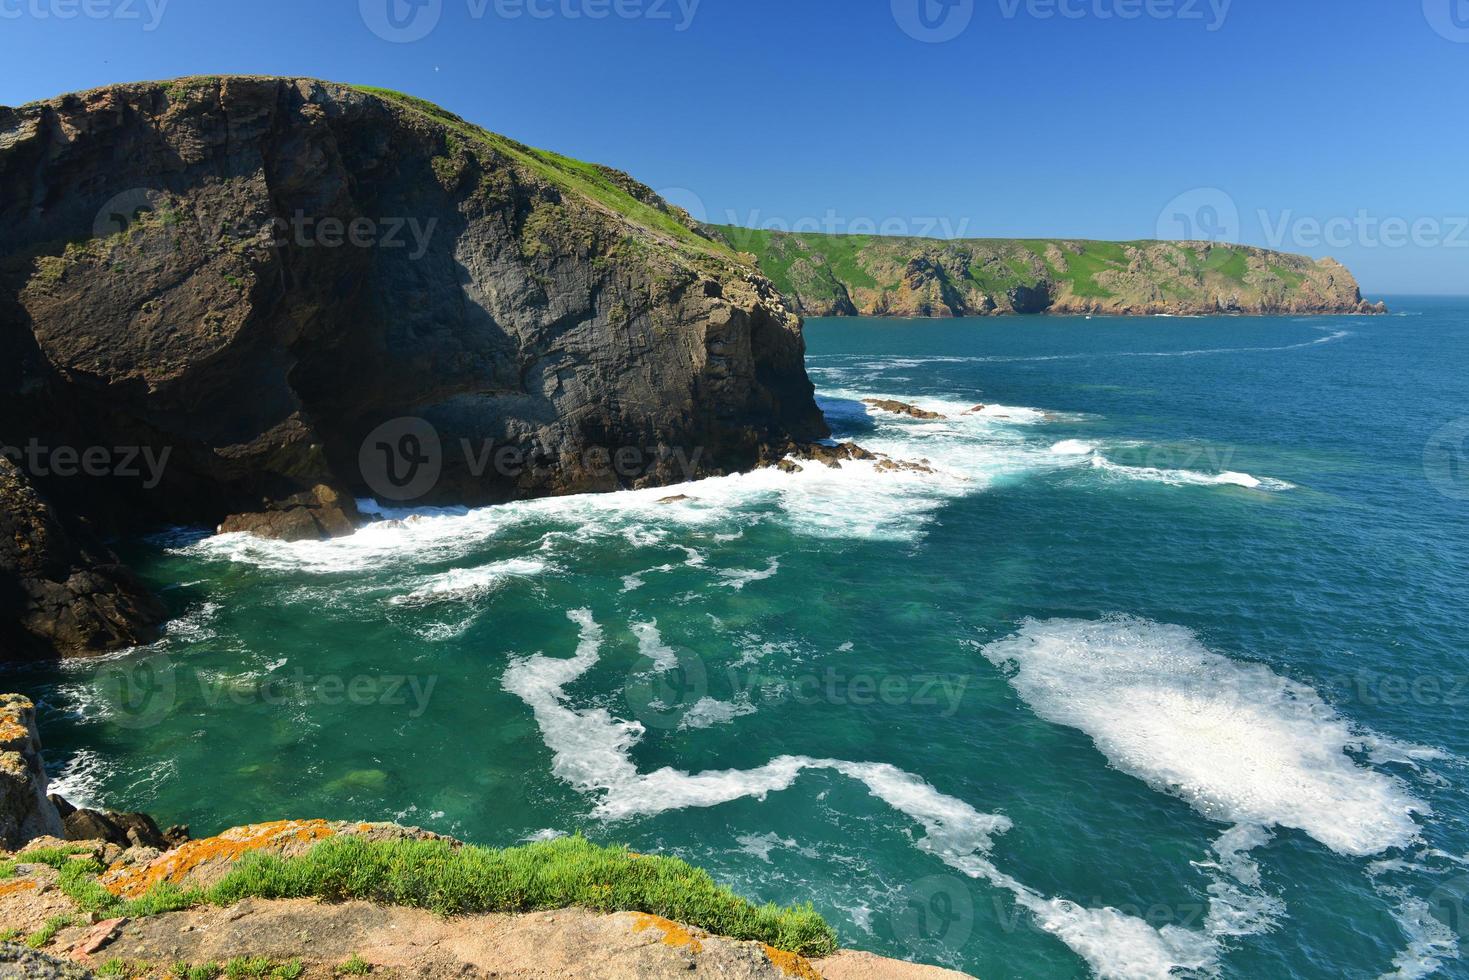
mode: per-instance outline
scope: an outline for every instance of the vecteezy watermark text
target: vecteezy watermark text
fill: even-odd
[[[1024,16],[1040,20],[1062,19],[1067,20],[1112,20],[1129,21],[1145,19],[1203,23],[1207,31],[1214,32],[1223,28],[1234,0],[997,0],[1003,17],[1011,20]]]
[[[462,437],[456,441],[457,459],[470,479],[481,480],[494,476],[513,481],[531,470],[569,469],[582,478],[633,481],[655,468],[680,475],[685,482],[698,475],[705,448],[674,446],[584,446],[560,453],[541,446]],[[368,434],[359,449],[359,470],[367,486],[382,500],[403,503],[423,499],[438,486],[446,464],[446,447],[436,427],[424,418],[404,417],[387,421]]]
[[[1268,249],[1307,251],[1323,249],[1369,248],[1373,249],[1428,248],[1469,248],[1469,215],[1387,215],[1360,208],[1352,213],[1322,216],[1304,215],[1290,209],[1274,212],[1264,208],[1254,211]],[[1157,224],[1158,240],[1206,241],[1220,243],[1241,243],[1243,231],[1242,211],[1235,199],[1221,188],[1190,189],[1171,200],[1160,212]]]
[[[50,446],[33,437],[23,446],[0,446],[0,456],[6,457],[32,477],[43,478],[110,477],[143,481],[141,486],[151,491],[162,481],[173,447],[128,446],[102,447]]]
[[[525,19],[542,21],[555,19],[600,21],[609,19],[636,20],[671,24],[676,32],[688,31],[693,24],[702,0],[463,0],[469,20],[480,21],[488,17],[508,21]],[[425,38],[438,27],[444,12],[444,0],[359,0],[359,13],[366,27],[381,39],[394,43],[411,43]]]
[[[124,21],[142,21],[142,30],[150,32],[157,30],[170,0],[0,0],[0,19],[11,20],[24,19],[68,21],[78,19]]]
[[[140,658],[128,658],[104,665],[94,679],[109,708],[108,721],[121,727],[138,729],[155,726],[170,714],[183,697],[195,695],[211,710],[227,705],[242,707],[261,704],[276,707],[309,703],[331,707],[337,706],[407,708],[407,716],[415,720],[425,715],[438,682],[438,675],[374,674],[311,674],[299,666],[288,674],[264,677],[219,675],[208,672],[183,672],[165,654]],[[193,679],[197,692],[182,680],[187,676]]]

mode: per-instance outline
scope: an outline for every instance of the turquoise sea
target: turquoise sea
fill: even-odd
[[[814,901],[849,945],[996,978],[1204,976],[1270,978],[1469,976],[1459,950],[1469,926],[1469,461],[1469,301],[1406,297],[1385,317],[809,322],[809,368],[838,436],[928,469],[768,471],[663,490],[459,511],[398,513],[340,542],[288,545],[177,529],[125,547],[178,615],[162,643],[103,661],[25,670],[0,679],[42,700],[48,757],[64,795],[210,831],[287,816],[397,820],[494,846],[565,832],[686,858],[754,900]],[[868,409],[869,397],[899,398],[945,417],[925,420]]]

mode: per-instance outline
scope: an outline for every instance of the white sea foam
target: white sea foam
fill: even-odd
[[[696,702],[685,714],[679,725],[680,729],[704,729],[729,723],[740,717],[753,714],[757,711],[756,707],[747,700],[741,699],[734,702],[721,701],[713,698],[705,697]]]
[[[1095,448],[1092,444],[1079,440],[1064,440],[1053,445],[1049,451],[1053,454],[1067,456],[1079,455],[1088,456],[1095,452]]]
[[[111,775],[114,765],[93,750],[84,748],[76,752],[60,771],[49,779],[47,792],[61,797],[78,808],[96,808],[104,805],[101,788],[105,780]]]
[[[548,563],[535,559],[510,559],[475,568],[455,569],[423,578],[411,592],[388,599],[390,604],[407,606],[426,605],[442,602],[472,600],[488,594],[513,578],[538,575],[548,570]]]
[[[635,623],[631,625],[631,630],[637,638],[640,653],[653,663],[657,672],[665,672],[675,669],[678,665],[678,657],[676,651],[666,645],[663,641],[655,620],[644,623]]]
[[[764,570],[748,570],[740,569],[724,570],[719,573],[722,585],[738,591],[742,590],[751,583],[766,580],[774,577],[778,573],[780,566],[779,560],[772,558]]]
[[[746,798],[759,799],[790,788],[805,770],[829,770],[865,784],[870,794],[920,824],[925,834],[914,845],[965,874],[1006,890],[1046,928],[1073,949],[1103,978],[1171,977],[1179,969],[1209,970],[1219,953],[1212,936],[1174,926],[1157,928],[1113,908],[1088,909],[1061,898],[1049,898],[1000,871],[990,859],[994,838],[1013,827],[1008,816],[980,812],[963,801],[943,794],[919,777],[889,765],[784,755],[753,769],[687,773],[668,767],[647,773],[639,772],[630,753],[646,732],[641,724],[619,720],[602,708],[575,709],[567,705],[565,687],[597,665],[603,633],[587,609],[567,613],[581,630],[575,657],[566,660],[538,655],[512,660],[502,685],[530,706],[553,758],[552,772],[581,792],[599,796],[594,814],[609,821],[682,809],[711,807]]]
[[[1400,889],[1392,887],[1383,887],[1378,890],[1386,897],[1397,900],[1393,916],[1408,942],[1407,947],[1397,954],[1393,962],[1394,972],[1383,975],[1382,980],[1417,980],[1439,973],[1446,961],[1457,960],[1460,951],[1457,934],[1454,929],[1434,915],[1432,908],[1427,902]]]
[[[1100,621],[1027,621],[1017,635],[982,647],[984,657],[1010,671],[1010,684],[1040,717],[1085,732],[1115,767],[1184,800],[1207,817],[1232,824],[1298,828],[1338,853],[1364,856],[1411,842],[1419,831],[1412,815],[1429,811],[1399,779],[1353,761],[1347,750],[1361,748],[1362,736],[1305,685],[1286,679],[1263,666],[1238,662],[1207,650],[1189,629],[1120,616]]]

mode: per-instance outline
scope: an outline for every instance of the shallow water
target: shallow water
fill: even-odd
[[[494,846],[566,831],[687,858],[755,900],[814,901],[850,945],[997,977],[1216,975],[1228,977],[1461,976],[1469,874],[1464,723],[1469,707],[1469,469],[1459,469],[1469,409],[1469,302],[1399,298],[1395,317],[810,322],[810,366],[833,428],[871,449],[928,464],[934,472],[877,473],[870,464],[753,474],[665,490],[396,517],[339,542],[290,545],[178,530],[128,547],[178,615],[161,644],[103,662],[24,671],[3,683],[42,698],[48,754],[66,796],[192,823],[196,834],[285,815],[398,820]],[[909,400],[947,417],[933,422],[867,410],[863,397]]]

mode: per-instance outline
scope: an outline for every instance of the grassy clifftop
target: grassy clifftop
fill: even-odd
[[[854,315],[916,317],[1052,312],[1105,314],[1320,313],[1381,312],[1381,307],[1364,303],[1356,279],[1340,263],[1245,246],[1197,242],[1102,242],[1077,240],[999,239],[954,240],[777,232],[716,225],[712,230],[732,248],[752,257],[801,314],[817,316]]]

